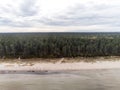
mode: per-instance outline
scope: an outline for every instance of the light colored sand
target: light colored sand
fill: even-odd
[[[98,61],[93,63],[92,62],[86,63],[88,62],[82,62],[66,63],[43,63],[35,62],[31,64],[32,63],[25,64],[27,63],[18,63],[20,64],[16,63],[0,63],[0,70],[17,70],[15,71],[20,70],[75,70],[90,69],[109,69],[113,68],[112,69],[116,68],[120,68],[120,61],[100,61],[102,62]]]

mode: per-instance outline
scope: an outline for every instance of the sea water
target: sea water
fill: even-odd
[[[0,74],[0,90],[120,90],[120,69],[105,69],[99,70],[95,69],[97,70],[87,70],[73,71],[55,72],[49,72],[42,74]]]

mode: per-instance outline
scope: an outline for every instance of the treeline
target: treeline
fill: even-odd
[[[16,33],[11,33],[13,34],[6,33],[8,34],[0,34],[0,57],[3,58],[42,58],[52,58],[71,57],[87,57],[104,56],[120,56],[120,34],[118,33],[20,33],[22,34]]]

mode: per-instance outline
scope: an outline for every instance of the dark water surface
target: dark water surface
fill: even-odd
[[[105,70],[86,70],[76,71],[58,72],[50,72],[43,74],[0,74],[0,90],[120,90],[120,69],[113,69],[107,70],[103,69]]]

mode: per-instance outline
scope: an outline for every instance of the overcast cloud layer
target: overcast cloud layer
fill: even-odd
[[[4,0],[0,2],[0,32],[101,32],[99,31],[103,32],[103,31],[107,32],[112,31],[110,32],[120,31],[120,1],[118,0]]]

